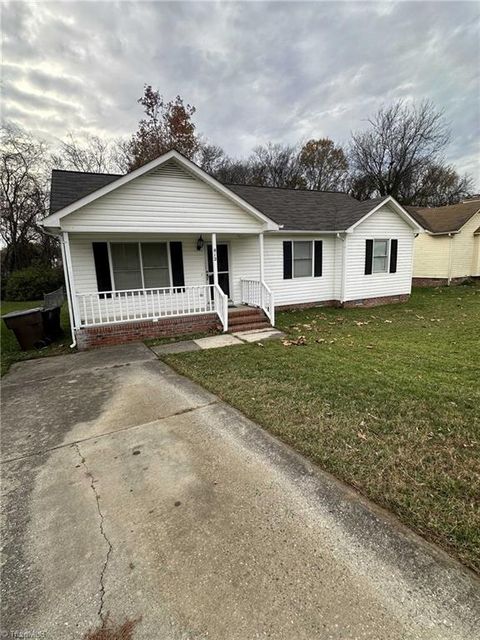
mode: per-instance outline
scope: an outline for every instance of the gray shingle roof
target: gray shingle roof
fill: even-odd
[[[343,192],[327,192],[241,185],[224,184],[225,186],[286,230],[339,231],[347,229],[365,215],[383,199],[360,202]],[[52,170],[50,213],[54,213],[81,198],[122,176],[115,174],[100,174],[58,170]]]
[[[345,193],[341,192],[325,192],[309,190],[303,190],[226,184],[227,187],[277,223],[283,225],[285,230],[309,230],[336,231],[346,229],[359,220],[375,206],[371,201],[362,203]]]
[[[52,173],[50,203],[50,214],[54,213],[79,199],[121,177],[120,175],[79,172],[75,171],[53,170]]]

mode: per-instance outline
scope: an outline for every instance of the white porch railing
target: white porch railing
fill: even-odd
[[[221,320],[224,332],[228,331],[228,297],[217,283],[216,285],[212,285],[214,288],[214,296],[215,310],[220,319]]]
[[[119,323],[138,320],[157,320],[161,318],[210,313],[217,313],[225,332],[228,328],[228,298],[218,286],[206,284],[206,285],[128,290],[102,292],[80,293],[76,295],[77,311],[80,327]]]
[[[260,280],[246,279],[241,279],[241,293],[242,303],[260,308],[264,311],[272,326],[274,326],[275,320],[274,294],[266,284],[266,283]]]

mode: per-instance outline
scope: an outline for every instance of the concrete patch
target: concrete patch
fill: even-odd
[[[246,342],[259,342],[265,340],[280,338],[284,337],[284,333],[274,329],[257,329],[257,330],[238,332],[234,333],[233,335]]]
[[[201,347],[192,340],[182,341],[171,343],[159,345],[151,347],[152,351],[158,355],[179,353],[195,351],[201,350]]]
[[[202,349],[208,349],[217,348],[234,345],[242,344],[242,342],[237,338],[230,334],[222,334],[222,335],[207,337],[194,340],[195,343]]]

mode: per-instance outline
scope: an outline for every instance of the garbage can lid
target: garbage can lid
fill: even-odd
[[[6,314],[1,317],[3,318],[1,319],[18,317],[31,314],[36,313],[42,310],[41,306],[36,308],[34,308],[25,310],[13,311]]]

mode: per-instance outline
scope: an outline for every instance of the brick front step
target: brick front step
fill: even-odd
[[[229,326],[236,326],[249,323],[248,324],[267,321],[266,317],[262,310],[254,308],[256,309],[250,309],[230,311],[229,314]]]
[[[229,332],[234,333],[259,329],[272,329],[271,324],[266,320],[264,321],[247,323],[233,326],[229,325]]]

